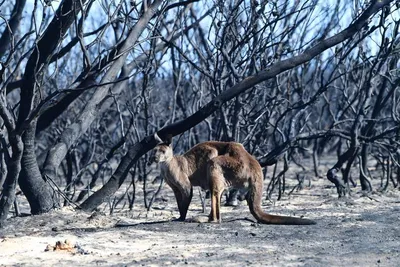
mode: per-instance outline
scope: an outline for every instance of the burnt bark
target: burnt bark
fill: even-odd
[[[12,150],[12,156],[9,160],[7,166],[7,175],[4,183],[0,201],[0,229],[4,225],[4,221],[7,219],[9,211],[15,199],[15,191],[18,178],[21,168],[21,161],[23,148],[23,144],[20,137],[21,136],[11,135],[9,139]]]
[[[38,91],[43,78],[43,73],[44,67],[48,64],[55,49],[62,41],[65,35],[85,1],[69,0],[65,0],[60,5],[54,17],[40,39],[28,60],[26,65],[22,83],[20,96],[21,98],[16,132],[22,133],[22,141],[24,144],[24,149],[21,161],[21,170],[19,178],[19,184],[30,205],[32,214],[37,214],[49,211],[54,207],[58,205],[55,193],[43,179],[36,160],[35,147],[35,135],[37,120],[29,118],[32,111],[38,103]]]
[[[368,150],[368,144],[363,144],[360,153],[360,182],[362,190],[368,192],[372,191],[372,187],[368,179],[367,174]]]
[[[59,206],[56,194],[45,180],[43,179],[36,160],[35,145],[35,132],[36,120],[33,120],[28,127],[22,136],[22,141],[24,145],[24,149],[21,161],[21,170],[19,178],[19,185],[26,197],[30,205],[32,214],[38,214],[47,212],[55,207]]]
[[[344,177],[340,177],[339,174],[342,166],[347,162],[348,162],[347,168],[345,169],[349,169],[349,167],[353,161],[358,151],[358,147],[354,145],[352,145],[346,152],[339,156],[339,158],[337,162],[332,168],[328,170],[327,175],[327,179],[334,184],[335,184],[337,191],[339,197],[345,196],[347,188],[346,183],[348,183],[348,172],[345,172]]]

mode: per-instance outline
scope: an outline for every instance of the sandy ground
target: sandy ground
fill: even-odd
[[[178,265],[223,266],[400,266],[400,190],[392,189],[384,193],[374,193],[366,196],[354,190],[351,198],[338,200],[334,189],[326,179],[311,178],[311,185],[289,196],[285,195],[280,202],[264,201],[263,208],[270,213],[283,215],[302,216],[316,220],[318,225],[306,226],[283,226],[261,225],[254,222],[245,202],[237,207],[222,207],[222,224],[217,224],[169,221],[179,214],[171,191],[166,185],[150,213],[146,211],[139,201],[131,212],[124,208],[110,215],[99,212],[92,214],[74,211],[68,208],[37,216],[11,218],[5,228],[0,230],[0,266],[145,266]],[[72,251],[45,251],[46,246],[67,239],[79,248]],[[195,189],[194,198],[190,207],[188,218],[202,215],[199,195]],[[130,224],[130,227],[116,227],[122,224]]]

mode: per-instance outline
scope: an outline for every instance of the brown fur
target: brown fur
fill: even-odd
[[[198,186],[211,191],[211,211],[209,217],[209,222],[221,222],[220,208],[221,204],[221,196],[223,192],[227,187],[241,188],[248,188],[249,190],[247,199],[251,214],[261,223],[270,224],[287,224],[302,225],[315,224],[315,222],[310,220],[291,217],[270,215],[264,212],[261,207],[263,188],[263,179],[262,168],[256,159],[246,151],[240,143],[228,142],[208,141],[197,145],[182,155],[173,155],[172,146],[167,144],[160,144],[155,148],[154,157],[154,161],[161,163],[161,174],[167,183],[173,190],[176,198],[180,215],[179,220],[185,220],[188,209],[192,196],[192,186]]]

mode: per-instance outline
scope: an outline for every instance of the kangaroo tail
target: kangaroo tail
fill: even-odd
[[[311,225],[316,224],[316,222],[308,219],[296,218],[297,217],[281,216],[268,214],[263,211],[261,207],[262,200],[262,196],[263,188],[262,179],[255,179],[257,180],[252,182],[250,178],[250,189],[248,193],[248,199],[247,199],[251,214],[257,219],[258,222],[265,224],[289,225]]]

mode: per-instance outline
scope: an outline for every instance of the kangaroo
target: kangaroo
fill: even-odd
[[[244,188],[248,189],[247,200],[251,214],[261,223],[266,224],[305,225],[316,224],[312,220],[283,216],[271,215],[264,212],[261,207],[263,188],[263,176],[262,169],[258,161],[246,151],[242,144],[234,142],[229,142],[209,141],[198,144],[182,155],[174,155],[171,143],[171,139],[156,146],[150,162],[156,162],[161,164],[161,175],[172,189],[176,198],[180,215],[177,220],[184,221],[193,195],[193,186],[199,186],[203,189],[209,189],[211,193],[211,211],[209,217],[209,222],[221,222],[220,205],[221,207],[221,196],[224,190],[228,187],[232,187],[240,189]]]

